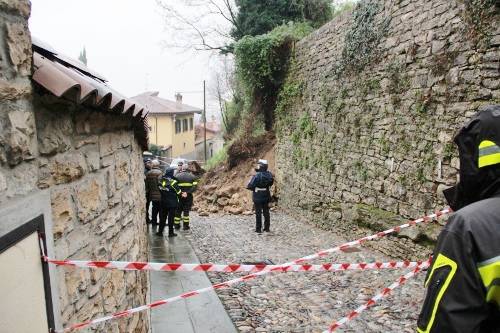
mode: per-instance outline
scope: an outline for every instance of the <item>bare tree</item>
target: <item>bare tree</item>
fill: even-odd
[[[234,60],[232,55],[217,56],[217,62],[214,67],[212,73],[209,87],[208,88],[208,92],[211,98],[215,99],[218,103],[222,121],[226,127],[227,125],[226,112],[227,103],[232,100],[235,94],[236,84],[234,69]]]
[[[233,40],[230,34],[232,29],[238,29],[236,18],[236,6],[233,0],[156,0],[157,4],[161,10],[165,20],[166,25],[165,27],[171,39],[165,42],[165,46],[179,48],[185,50],[201,50],[216,51],[224,53],[230,52],[229,46]]]

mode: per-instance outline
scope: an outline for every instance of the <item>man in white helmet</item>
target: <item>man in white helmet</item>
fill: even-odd
[[[264,232],[270,232],[270,222],[269,203],[271,199],[270,188],[273,184],[273,175],[268,170],[268,164],[267,160],[260,159],[257,164],[256,173],[247,185],[247,189],[252,191],[253,193],[252,197],[254,202],[256,217],[256,232],[261,235],[262,231],[262,215],[264,215]]]

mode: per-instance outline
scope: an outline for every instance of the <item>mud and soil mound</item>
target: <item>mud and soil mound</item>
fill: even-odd
[[[195,195],[195,208],[201,216],[205,216],[218,213],[235,214],[252,214],[253,205],[252,198],[252,193],[245,188],[253,174],[255,174],[254,168],[258,159],[264,159],[268,160],[270,170],[274,175],[275,165],[275,158],[274,154],[275,138],[272,134],[266,134],[255,138],[242,139],[234,143],[228,150],[228,160],[222,165],[216,167],[205,174]],[[274,187],[270,190],[275,200],[275,191]]]

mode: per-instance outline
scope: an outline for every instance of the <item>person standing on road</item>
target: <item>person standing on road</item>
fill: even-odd
[[[161,196],[158,186],[158,182],[162,175],[160,168],[160,164],[158,160],[153,160],[151,163],[151,170],[147,172],[146,177],[146,190],[147,196],[152,203],[152,212],[151,223],[155,228],[157,225],[157,221],[160,208],[160,204]]]
[[[190,218],[189,214],[193,204],[193,194],[197,187],[198,182],[198,178],[189,171],[187,164],[184,164],[181,171],[177,173],[175,177],[178,182],[178,185],[181,190],[180,204],[177,210],[176,216],[174,220],[175,228],[180,230],[180,223],[182,219],[183,225],[183,230],[190,230]]]
[[[252,191],[254,195],[252,195],[255,208],[256,218],[256,232],[260,234],[262,231],[262,213],[264,216],[264,227],[263,231],[270,232],[270,220],[269,203],[271,199],[270,188],[274,182],[273,175],[268,170],[268,161],[260,159],[258,162],[256,169],[255,168],[256,174],[251,179],[247,186],[247,189]]]
[[[419,333],[500,333],[500,105],[486,107],[474,116],[459,132],[454,139],[459,151],[460,167],[460,179],[458,185],[443,192],[451,208],[455,211],[439,236],[434,252],[433,263],[427,274],[426,280],[427,294],[417,324]]]
[[[168,218],[168,237],[174,237],[178,235],[174,231],[174,217],[176,213],[176,210],[179,205],[179,198],[181,191],[177,183],[173,176],[175,168],[167,168],[164,176],[160,179],[159,184],[159,189],[161,194],[160,213],[159,229],[156,235],[163,236],[163,232]]]

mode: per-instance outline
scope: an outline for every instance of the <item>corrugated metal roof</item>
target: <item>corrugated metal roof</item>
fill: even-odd
[[[123,96],[108,85],[106,80],[103,76],[87,67],[87,66],[79,61],[63,55],[54,50],[50,45],[44,43],[33,37],[33,57],[34,71],[32,77],[34,81],[59,98],[65,98],[79,104],[85,103],[85,105],[95,107],[103,111],[112,111],[116,113],[130,114],[140,123],[134,124],[134,128],[139,135],[138,140],[142,147],[147,149],[148,139],[147,117],[148,111],[144,106],[137,102]]]
[[[154,91],[156,92],[146,92],[137,96],[130,98],[133,100],[143,105],[148,109],[150,114],[181,114],[198,113],[202,113],[202,109],[179,102],[165,99],[158,96],[160,92]]]

